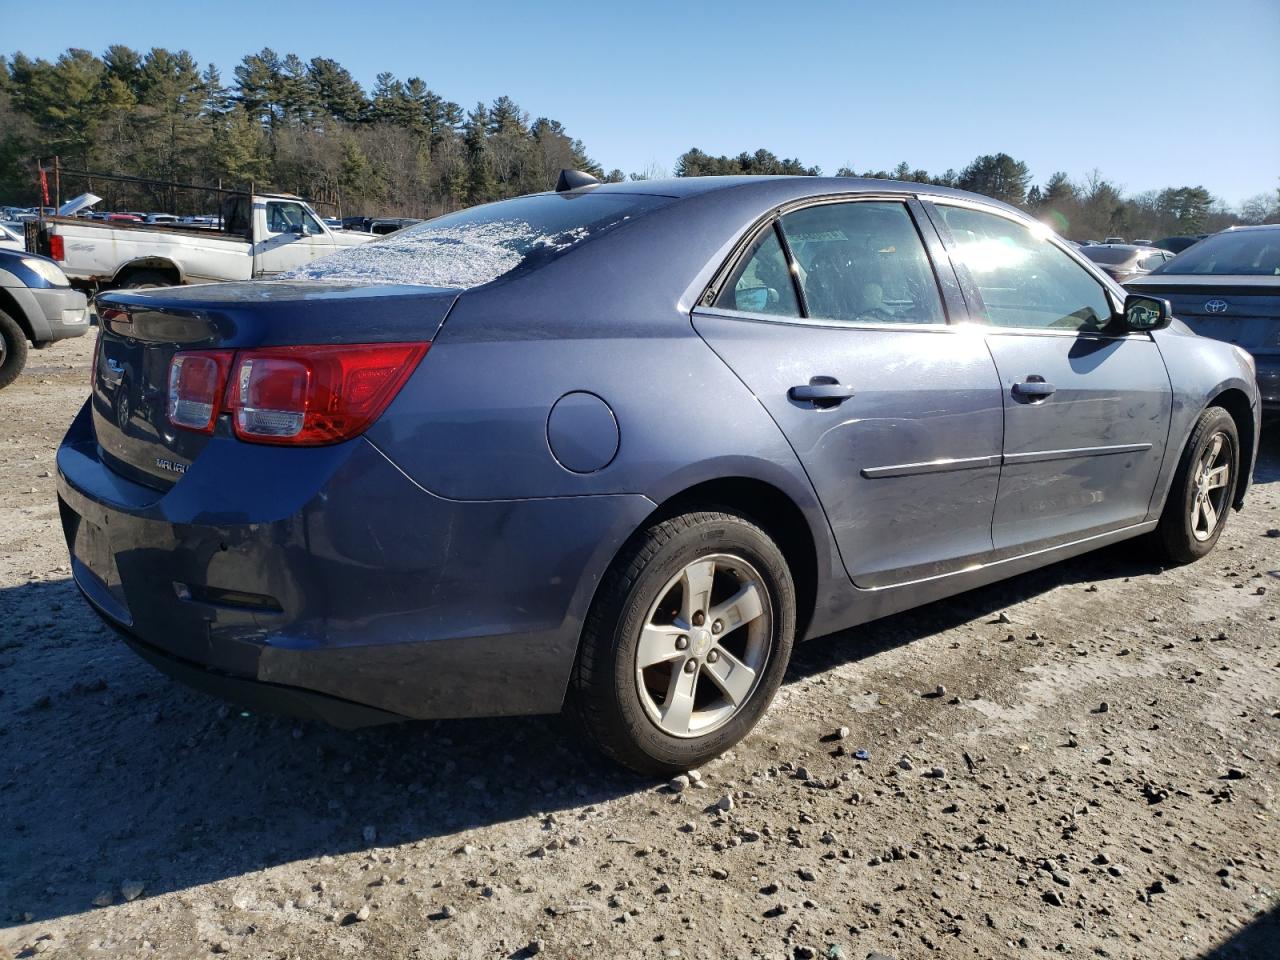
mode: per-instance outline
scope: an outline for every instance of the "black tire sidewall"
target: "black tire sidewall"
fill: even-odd
[[[157,271],[141,270],[128,274],[124,282],[116,285],[113,289],[143,289],[168,287],[173,285],[171,278],[165,274]]]
[[[1238,432],[1234,420],[1225,409],[1212,407],[1203,412],[1194,427],[1180,463],[1171,495],[1162,518],[1160,532],[1169,558],[1175,562],[1191,562],[1210,553],[1223,532],[1238,483],[1240,452]],[[1196,539],[1192,530],[1191,510],[1196,490],[1195,466],[1202,458],[1213,436],[1222,432],[1230,446],[1230,476],[1219,521],[1212,535],[1204,541]]]
[[[25,366],[28,354],[28,344],[25,333],[16,321],[6,313],[0,311],[0,337],[4,338],[5,354],[4,364],[0,366],[0,389],[6,387],[16,379]]]
[[[794,640],[795,620],[795,598],[792,577],[780,549],[760,529],[742,519],[726,515],[704,516],[693,514],[688,525],[658,547],[633,584],[618,614],[612,638],[612,708],[625,736],[646,760],[639,763],[659,773],[689,769],[729,749],[752,729],[769,706],[785,674]],[[764,580],[773,619],[770,651],[763,675],[745,705],[726,724],[699,738],[676,738],[660,730],[645,711],[636,688],[634,663],[637,644],[648,613],[660,590],[683,568],[703,556],[733,553],[749,563]]]

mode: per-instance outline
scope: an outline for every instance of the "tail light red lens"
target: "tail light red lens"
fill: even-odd
[[[60,235],[54,234],[49,239],[50,257],[56,261],[65,261],[65,253],[64,238]]]
[[[176,354],[171,360],[168,381],[168,419],[173,425],[198,432],[208,433],[213,431],[228,373],[235,351],[203,351]]]
[[[382,413],[426,354],[430,343],[394,343],[273,347],[236,351],[188,351],[175,354],[170,369],[170,422],[187,429],[211,432],[219,411],[230,412],[235,435],[245,441],[276,444],[319,445],[339,442],[360,434]],[[203,421],[208,386],[215,388],[213,410],[207,422]]]

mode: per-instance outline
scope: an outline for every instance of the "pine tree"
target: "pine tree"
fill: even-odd
[[[1004,153],[979,156],[962,171],[959,177],[959,186],[964,189],[1015,205],[1025,204],[1030,175],[1027,165]]]
[[[488,138],[487,134],[488,112],[482,101],[467,116],[463,138],[466,150],[467,162],[466,198],[471,203],[487,202],[497,196],[497,186],[492,172],[488,150]]]
[[[249,115],[257,119],[266,127],[274,131],[280,119],[280,111],[278,99],[281,85],[281,60],[272,48],[265,48],[258,53],[246,55],[234,71],[237,98]]]
[[[320,110],[335,119],[347,123],[354,123],[363,119],[367,108],[367,100],[362,89],[349,72],[334,60],[317,57],[310,61],[307,70],[313,98]]]

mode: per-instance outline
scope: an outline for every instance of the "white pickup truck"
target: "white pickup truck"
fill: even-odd
[[[230,195],[223,203],[222,229],[56,217],[44,221],[35,238],[35,251],[56,259],[74,285],[98,289],[164,286],[213,281],[245,280],[270,276],[299,266],[325,254],[378,239],[372,234],[328,228],[307,203],[291,195]]]

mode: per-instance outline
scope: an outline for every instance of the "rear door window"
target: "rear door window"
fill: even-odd
[[[781,227],[796,264],[796,271],[809,317],[846,322],[942,324],[946,321],[936,278],[917,229],[904,203],[889,201],[866,201],[825,204],[801,209],[781,217]]]

